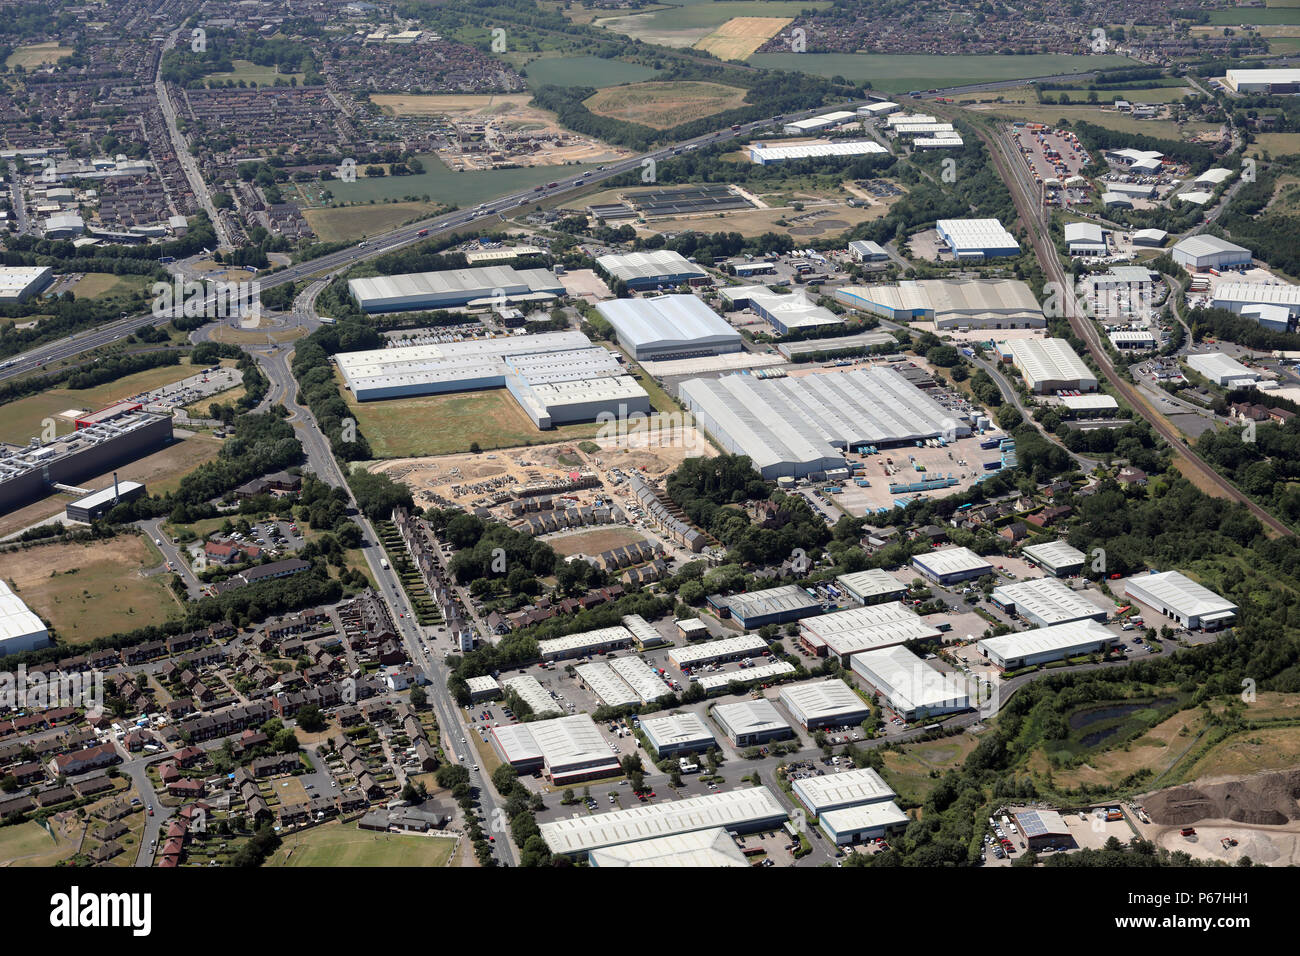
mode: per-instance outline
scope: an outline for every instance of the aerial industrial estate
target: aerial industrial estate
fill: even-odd
[[[1300,73],[1292,66],[1300,18],[1290,6],[1126,4],[1016,11],[919,1],[907,10],[792,2],[403,4],[270,0],[122,0],[111,5],[0,0],[6,25],[0,132],[0,863],[138,869],[172,888],[189,867],[667,867],[1012,869],[1273,868],[1300,860],[1300,736],[1295,728],[1300,498]]]

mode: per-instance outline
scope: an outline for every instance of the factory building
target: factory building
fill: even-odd
[[[717,705],[711,711],[712,717],[726,736],[736,748],[759,746],[770,742],[795,738],[795,733],[792,727],[780,714],[772,703],[764,697]]]
[[[554,273],[544,269],[517,270],[509,266],[489,266],[476,268],[352,279],[348,281],[349,290],[359,307],[367,313],[445,309],[547,300],[564,295],[565,289]]]
[[[1247,367],[1238,361],[1223,353],[1209,353],[1189,354],[1185,360],[1190,367],[1217,385],[1229,388],[1235,388],[1258,382],[1260,378],[1259,373]]]
[[[739,594],[732,597],[727,601],[731,617],[747,630],[754,630],[770,624],[781,624],[822,613],[821,603],[801,587],[794,585],[784,585],[773,588]]]
[[[684,284],[697,285],[708,281],[708,272],[672,250],[661,249],[633,253],[604,255],[597,258],[597,263],[603,271],[613,279],[621,281],[631,290],[651,290],[663,287],[672,287]]]
[[[1118,403],[1114,397],[1101,393],[1073,396],[1063,396],[1060,400],[1064,407],[1074,412],[1080,417],[1114,417],[1118,410]]]
[[[673,692],[660,675],[639,657],[628,656],[614,659],[609,661],[610,670],[627,685],[640,703],[649,703]]]
[[[501,686],[496,679],[489,675],[468,678],[466,682],[472,703],[498,699],[502,696]]]
[[[695,295],[683,294],[639,299],[617,299],[598,303],[596,309],[614,328],[620,345],[639,361],[676,359],[732,353],[742,350],[742,335]]]
[[[1132,235],[1132,242],[1134,246],[1149,248],[1158,248],[1164,245],[1169,235],[1165,230],[1153,229],[1143,229],[1134,231]]]
[[[982,655],[1004,671],[1013,670],[1103,651],[1119,642],[1119,638],[1112,632],[1093,620],[1086,619],[1023,632],[1012,633],[977,641],[977,648]]]
[[[1280,307],[1286,309],[1289,316],[1300,316],[1300,286],[1293,285],[1235,282],[1220,282],[1214,288],[1212,302],[1213,307],[1229,310],[1243,315],[1248,307],[1264,305]]]
[[[1061,849],[1075,846],[1076,842],[1061,814],[1057,811],[1044,809],[1031,809],[1011,814],[1016,825],[1026,839],[1026,848],[1035,851],[1052,848]]]
[[[46,647],[51,643],[47,627],[12,590],[5,581],[0,580],[0,657]]]
[[[699,685],[706,695],[732,690],[736,684],[743,687],[766,682],[795,672],[796,668],[786,660],[772,659],[768,663],[752,664],[740,670],[717,673],[691,674],[691,683]]]
[[[882,697],[891,709],[908,722],[969,710],[971,706],[969,690],[965,677],[957,672],[942,672],[902,645],[894,645],[854,655],[851,665],[853,672]]]
[[[90,523],[112,510],[117,504],[133,501],[143,496],[146,490],[144,485],[133,481],[123,481],[119,482],[115,480],[113,485],[82,497],[66,505],[65,514],[69,521]]]
[[[1022,549],[1022,555],[1032,564],[1057,577],[1067,577],[1080,573],[1086,561],[1086,554],[1062,541],[1054,541],[1043,544],[1026,545]]]
[[[640,729],[660,759],[689,753],[702,754],[717,744],[716,738],[698,715],[691,711],[663,716],[653,716],[640,719]]]
[[[564,785],[621,774],[618,759],[590,716],[581,713],[558,718],[492,727],[492,733],[495,746],[503,760],[522,773],[530,773],[540,769],[554,785]]]
[[[783,130],[786,135],[804,135],[813,133],[846,123],[857,119],[857,114],[849,111],[834,111],[825,114],[793,121],[784,125]]]
[[[520,675],[502,681],[502,687],[518,696],[529,708],[534,716],[544,716],[551,713],[560,714],[562,710],[554,698],[545,690],[537,679],[530,675]]]
[[[857,108],[857,114],[863,117],[876,118],[888,115],[892,113],[898,112],[901,108],[898,103],[890,101],[880,101],[871,103]]]
[[[875,802],[828,811],[819,817],[819,826],[836,845],[850,845],[886,837],[890,834],[906,827],[911,819],[892,802]]]
[[[1188,629],[1214,630],[1232,623],[1238,612],[1237,606],[1177,571],[1133,576],[1125,581],[1125,594],[1131,599],[1177,620]]]
[[[1007,341],[1003,346],[1010,352],[1013,362],[1024,378],[1031,392],[1038,394],[1047,394],[1062,390],[1095,391],[1098,384],[1095,376],[1066,340],[1057,338],[1041,339],[1015,339]]]
[[[587,856],[589,867],[675,867],[698,868],[749,868],[751,864],[727,830],[721,826],[709,829],[700,830],[616,845],[590,851]]]
[[[679,384],[679,398],[717,442],[729,452],[748,456],[763,479],[810,477],[846,467],[840,448],[844,445],[890,447],[942,436],[952,439],[970,434],[969,424],[955,419],[954,414],[893,369],[874,367],[787,378],[761,379],[748,375],[731,375],[713,379],[692,379]]]
[[[818,815],[829,811],[846,807],[893,801],[896,797],[895,793],[874,769],[867,767],[827,775],[795,778],[792,782],[792,789],[795,795],[811,814]]]
[[[1294,94],[1300,91],[1300,69],[1290,68],[1276,68],[1272,69],[1228,69],[1225,74],[1226,85],[1236,92],[1244,94]]]
[[[1036,627],[1045,627],[1088,619],[1100,622],[1105,620],[1109,612],[1094,604],[1055,577],[1025,580],[996,587],[991,594],[992,602],[1009,613],[1015,613]]]
[[[54,276],[52,266],[0,266],[0,304],[21,303],[40,293],[52,283]]]
[[[907,586],[879,567],[837,576],[836,581],[842,591],[860,605],[870,605],[897,600],[907,591]]]
[[[557,660],[581,657],[631,646],[633,639],[631,632],[621,626],[613,626],[537,642],[542,660]]]
[[[841,680],[831,679],[825,681],[787,686],[781,689],[779,696],[781,702],[800,725],[810,731],[826,727],[835,727],[858,724],[870,716],[870,705]]]
[[[860,607],[831,613],[803,622],[798,640],[803,648],[815,657],[837,656],[843,666],[848,666],[852,656],[865,651],[907,642],[935,640],[942,635],[938,629],[922,619],[910,608],[898,601]]]
[[[639,650],[644,650],[665,644],[669,641],[639,614],[628,614],[621,619],[622,624],[631,632],[636,646]]]
[[[681,669],[698,667],[703,664],[723,662],[761,655],[768,651],[768,644],[764,639],[756,635],[741,635],[733,638],[727,638],[675,648],[669,652],[668,660],[674,666]]]
[[[576,670],[577,679],[599,698],[603,705],[614,708],[637,705],[641,703],[637,694],[602,660],[577,665]]]
[[[1087,222],[1073,222],[1064,224],[1064,239],[1070,256],[1099,256],[1104,255],[1108,252],[1105,237],[1105,231],[1099,224]]]
[[[932,581],[945,586],[992,573],[993,568],[990,563],[966,547],[953,547],[931,551],[912,558],[913,565],[919,572]]]
[[[1126,351],[1147,351],[1154,350],[1158,344],[1154,333],[1146,330],[1123,329],[1110,332],[1108,338],[1117,350]]]
[[[874,140],[863,140],[847,142],[818,142],[784,145],[775,145],[760,143],[755,143],[749,146],[749,155],[752,163],[759,165],[772,165],[787,161],[815,159],[848,157],[888,153],[887,149]]]
[[[1019,243],[1003,226],[997,219],[949,219],[936,221],[936,229],[941,239],[955,258],[959,260],[981,261],[988,258],[1018,256],[1021,251]]]
[[[1113,164],[1143,174],[1153,174],[1158,172],[1163,164],[1164,154],[1158,151],[1145,151],[1132,148],[1123,148],[1105,152],[1105,158]]]
[[[934,321],[937,329],[1004,329],[1045,328],[1046,321],[1040,306],[1026,282],[1014,279],[932,279],[928,280],[905,280],[899,283],[864,286],[847,286],[834,291],[836,300],[848,306],[894,321]]]
[[[1189,271],[1218,270],[1251,266],[1252,255],[1249,250],[1219,237],[1206,234],[1197,234],[1181,240],[1172,247],[1171,252],[1173,259]]]
[[[842,320],[831,311],[810,301],[806,293],[801,290],[792,293],[778,294],[763,286],[736,286],[722,289],[721,294],[734,310],[749,308],[754,314],[768,322],[777,334],[785,335],[793,331],[842,324]]]
[[[873,241],[865,240],[856,240],[848,242],[848,251],[855,262],[882,262],[889,260],[889,254],[881,245]]]
[[[1244,305],[1240,310],[1240,314],[1255,321],[1262,327],[1273,331],[1288,332],[1293,332],[1295,324],[1294,314],[1289,307],[1281,305],[1263,304]]]
[[[651,839],[659,839],[700,831],[723,830],[742,834],[778,828],[788,822],[788,815],[777,798],[768,788],[760,786],[659,803],[637,805],[627,809],[592,815],[570,817],[540,824],[541,835],[553,854],[575,856]]]

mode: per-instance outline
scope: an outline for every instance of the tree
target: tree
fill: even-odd
[[[418,710],[423,709],[427,706],[428,702],[427,693],[418,685],[412,688],[410,695],[410,702],[413,708]]]
[[[300,708],[296,716],[298,726],[308,733],[317,733],[325,729],[327,723],[318,705],[308,704]]]
[[[511,765],[502,763],[492,773],[493,785],[502,796],[509,796],[515,788],[518,778],[517,772]]]
[[[461,784],[468,785],[470,778],[469,770],[460,764],[445,764],[435,772],[435,779],[439,787],[451,790]]]

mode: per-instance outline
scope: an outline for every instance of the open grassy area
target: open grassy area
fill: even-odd
[[[15,48],[5,61],[5,66],[11,69],[20,66],[27,70],[56,62],[75,53],[74,48],[61,46],[57,41],[45,42],[25,45]]]
[[[877,90],[895,92],[1025,78],[1029,78],[1138,64],[1124,57],[1112,55],[1091,56],[1067,54],[1001,55],[955,55],[941,56],[903,54],[759,53],[748,59],[751,64],[762,68],[806,72],[828,77],[839,75],[853,81],[870,80]]]
[[[671,0],[668,4],[655,10],[597,18],[596,25],[635,39],[672,47],[689,47],[724,24],[735,18],[793,18],[806,9],[822,10],[831,5],[825,0]]]
[[[1053,782],[1061,787],[1076,788],[1082,785],[1113,787],[1135,772],[1147,768],[1157,775],[1161,774],[1184,754],[1204,727],[1203,713],[1193,708],[1179,712],[1154,726],[1142,736],[1116,749],[1101,751],[1079,766],[1067,769],[1053,768],[1049,771]],[[1031,758],[1028,767],[1041,777],[1046,777],[1050,766],[1041,751]]]
[[[614,548],[644,540],[644,536],[630,528],[610,527],[581,532],[548,539],[547,542],[558,555],[565,556],[581,553],[595,555]]]
[[[1236,7],[1229,9],[1207,11],[1210,25],[1247,25],[1300,24],[1300,9],[1277,7],[1271,5],[1266,8],[1252,8]]]
[[[333,208],[329,207],[304,209],[304,216],[321,241],[329,242],[354,240],[387,231],[411,220],[432,217],[446,208],[440,203],[417,201],[370,205],[366,204]]]
[[[21,824],[0,828],[0,865],[30,867],[36,866],[47,867],[70,857],[75,848],[73,843],[65,839],[56,839],[38,822],[30,821]]]
[[[78,299],[96,299],[106,296],[126,294],[146,289],[153,284],[149,276],[117,275],[109,273],[88,273],[72,285],[71,290]]]
[[[709,52],[723,60],[744,60],[757,51],[765,42],[778,34],[793,21],[787,17],[769,17],[746,16],[734,18],[722,24],[711,33],[697,42],[695,48]]]
[[[207,75],[206,80],[244,82],[250,86],[274,86],[277,80],[285,84],[295,81],[301,86],[306,76],[302,73],[280,73],[274,65],[263,66],[252,63],[251,61],[236,59],[231,62],[234,69],[230,72],[212,73]]]
[[[1259,157],[1266,151],[1273,158],[1300,153],[1300,133],[1262,133],[1255,136],[1255,141],[1247,146],[1247,155]]]
[[[455,837],[404,835],[362,831],[354,824],[329,823],[285,837],[281,846],[266,864],[270,866],[318,867],[439,867],[447,865],[456,844]]]
[[[686,81],[641,83],[601,90],[585,101],[584,105],[595,114],[641,124],[657,129],[665,129],[744,105],[745,90],[710,82]]]
[[[1062,119],[1070,121],[1084,121],[1119,132],[1145,135],[1164,139],[1189,141],[1200,135],[1217,131],[1220,127],[1216,124],[1188,122],[1180,126],[1172,120],[1136,120],[1131,114],[1096,105],[1070,103],[1066,105],[1008,105],[998,104],[980,108],[1005,119],[1038,121],[1055,124]]]
[[[1244,731],[1222,741],[1188,767],[1180,767],[1178,774],[1181,779],[1194,780],[1202,777],[1252,773],[1261,771],[1291,768],[1300,763],[1300,727],[1291,726]]]
[[[568,86],[581,86],[597,88],[643,81],[649,79],[659,73],[654,68],[619,60],[591,56],[541,57],[529,63],[525,70],[529,85],[535,88],[545,85]]]
[[[0,578],[11,583],[25,603],[52,626],[62,641],[75,644],[153,624],[161,624],[181,611],[165,582],[165,576],[144,577],[140,572],[159,563],[143,537],[123,534],[117,538],[85,544],[56,544],[0,555]]]
[[[932,771],[941,776],[943,772],[962,763],[979,742],[970,733],[959,736],[905,746],[903,752],[888,751],[884,755],[884,778],[899,795],[911,801],[922,802],[937,783],[938,777],[931,777]]]

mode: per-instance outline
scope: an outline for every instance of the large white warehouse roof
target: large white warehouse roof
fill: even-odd
[[[1064,388],[1091,390],[1097,388],[1097,380],[1095,376],[1066,340],[1058,338],[1037,339],[1019,338],[1005,342],[1016,366],[1022,373],[1031,391],[1039,392]]]
[[[1085,647],[1103,641],[1113,641],[1117,639],[1113,633],[1094,620],[1087,619],[1021,632],[1017,632],[980,640],[976,645],[981,651],[993,653],[1003,660],[1024,658],[1033,655],[1067,652],[1075,648]]]
[[[1056,577],[1032,579],[996,587],[992,593],[994,601],[1006,605],[1014,605],[1020,615],[1040,626],[1048,626],[1088,618],[1096,619],[1105,617],[1107,612],[1086,599]]]
[[[814,815],[838,808],[893,800],[896,794],[874,769],[868,767],[844,772],[810,777],[802,777],[793,781],[793,790]]]
[[[828,158],[887,153],[885,147],[872,140],[826,143],[809,143],[785,145],[754,144],[748,148],[751,161],[760,165],[789,160]]]
[[[701,267],[692,263],[675,251],[662,249],[622,254],[610,254],[598,257],[596,261],[609,274],[631,285],[668,281],[682,281],[689,277],[705,277],[708,273]]]
[[[782,688],[779,695],[782,702],[801,723],[810,728],[827,723],[847,723],[857,718],[859,714],[870,709],[869,704],[840,679],[832,679],[813,683],[786,686]]]
[[[718,827],[611,846],[591,851],[588,862],[594,867],[689,867],[694,868],[743,867],[747,868],[751,865],[725,828]]]
[[[1235,615],[1238,609],[1236,605],[1177,571],[1169,571],[1160,573],[1134,576],[1125,581],[1125,592],[1128,596],[1158,609],[1165,608],[1172,610],[1181,618],[1198,619],[1203,622],[1229,618]]]
[[[805,620],[801,624],[804,642],[813,646],[825,646],[830,653],[842,658],[867,650],[914,640],[928,640],[941,636],[939,630],[923,620],[901,602],[893,602],[852,608]]]
[[[739,349],[741,341],[741,335],[700,299],[690,293],[639,299],[616,299],[596,304],[597,311],[614,327],[620,342],[638,358],[658,352],[689,350],[696,352],[713,352]]]
[[[969,687],[964,676],[955,672],[942,672],[903,646],[897,645],[861,653],[852,658],[851,666],[854,673],[879,690],[893,708],[910,719],[967,709],[970,705]]]

